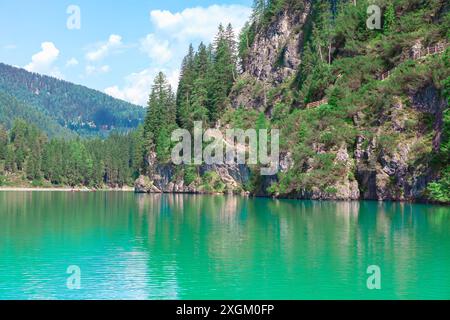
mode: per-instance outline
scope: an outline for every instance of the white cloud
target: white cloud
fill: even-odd
[[[60,52],[52,42],[43,42],[41,45],[41,51],[37,53],[32,56],[32,61],[27,65],[24,68],[29,71],[32,72],[42,73],[51,75],[55,77],[62,78],[62,74],[59,72],[58,68],[53,66],[53,64],[57,59]]]
[[[162,70],[175,91],[177,87],[181,62],[187,51],[190,43],[196,45],[201,41],[207,44],[213,40],[217,32],[218,26],[221,22],[224,26],[231,22],[237,35],[251,14],[251,8],[239,5],[214,5],[207,7],[188,8],[179,12],[174,12],[159,10],[150,11],[150,19],[154,26],[154,30],[139,41],[139,49],[150,58],[149,63],[150,67],[141,71],[133,73],[125,77],[123,86],[113,85],[103,90],[110,95],[136,104],[145,106],[156,74]]]
[[[106,88],[104,92],[116,98],[128,101],[135,104],[145,106],[147,103],[150,92],[155,76],[161,70],[148,68],[136,73],[132,73],[125,78],[126,85],[122,88],[116,85]],[[176,88],[178,81],[179,69],[173,70],[164,70],[172,87],[172,88]]]
[[[240,5],[213,5],[206,8],[202,7],[188,8],[180,12],[173,13],[166,10],[154,10],[150,12],[150,18],[157,28],[166,31],[179,40],[189,38],[199,39],[206,42],[211,41],[216,33],[219,24],[227,25],[228,23],[232,24],[237,34],[248,19],[251,13],[251,8]]]
[[[107,56],[110,52],[111,50],[119,48],[122,46],[122,37],[119,35],[111,34],[106,42],[101,43],[96,45],[95,49],[94,49],[86,54],[86,59],[90,61],[97,61],[102,59]]]
[[[172,57],[172,53],[169,47],[169,41],[165,40],[161,40],[156,37],[155,34],[148,34],[146,37],[140,40],[140,50],[148,55],[150,59],[152,59],[159,63],[163,64],[169,61]]]
[[[75,66],[79,64],[79,62],[76,58],[73,58],[69,59],[66,63],[66,67],[68,67]]]
[[[167,79],[172,88],[174,92],[177,90],[179,80],[180,70],[178,69],[174,69],[167,73],[166,72]]]
[[[111,69],[109,65],[98,66],[88,65],[87,65],[85,69],[85,73],[88,75],[100,74],[104,73],[108,73],[110,70]]]

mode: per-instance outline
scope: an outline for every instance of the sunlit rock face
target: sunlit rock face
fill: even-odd
[[[399,97],[395,97],[396,102],[381,116],[374,136],[369,139],[363,136],[358,137],[354,155],[356,162],[356,176],[360,186],[362,199],[411,201],[425,199],[425,194],[428,183],[436,179],[436,173],[432,167],[430,154],[438,150],[442,139],[443,110],[447,107],[447,103],[440,95],[436,87],[429,85],[410,93],[407,99],[409,104],[402,102]],[[429,117],[431,121],[428,129],[425,125],[418,126],[414,135],[407,135],[407,122],[418,121],[425,117]],[[401,141],[389,150],[381,145],[381,139],[392,132],[400,136]],[[363,125],[356,121],[356,125],[363,129]]]
[[[269,24],[266,28],[257,34],[243,67],[245,72],[257,79],[274,85],[278,85],[288,78],[295,74],[301,62],[300,53],[304,36],[304,26],[311,13],[311,5],[310,1],[303,1],[300,5],[297,2],[295,8],[291,7],[287,10],[281,11]]]
[[[180,174],[180,168],[172,164],[154,164],[149,170],[149,174],[140,176],[135,182],[135,192],[140,193],[211,193],[211,191],[205,190],[202,187],[201,177],[208,173],[214,172],[220,181],[225,185],[224,192],[229,193],[242,193],[244,185],[250,181],[250,169],[245,165],[232,164],[212,165],[202,165],[198,167],[198,179],[187,185],[184,179],[184,175]]]
[[[253,41],[250,45],[246,56],[242,62],[242,73],[237,80],[230,95],[230,103],[233,108],[246,107],[244,108],[253,109],[270,113],[272,110],[266,110],[268,95],[271,89],[279,86],[296,75],[301,64],[301,51],[305,35],[305,26],[311,17],[312,6],[311,1],[303,0],[290,1],[288,6],[273,17],[269,23],[258,30]]]

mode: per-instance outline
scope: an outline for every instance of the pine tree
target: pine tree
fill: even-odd
[[[5,155],[5,170],[12,173],[18,170],[17,169],[15,158],[14,149],[13,145],[9,144],[8,146],[7,144]]]
[[[156,77],[153,85],[148,104],[147,116],[144,123],[144,143],[147,153],[152,149],[158,149],[168,141],[170,142],[171,131],[177,127],[176,122],[176,113],[175,98],[171,88],[167,81],[166,77],[161,71]],[[162,131],[164,134],[160,135]]]
[[[393,31],[394,30],[392,30],[395,23],[396,16],[395,15],[395,8],[393,3],[391,2],[390,2],[387,7],[384,16],[384,31],[385,33]]]
[[[182,127],[191,130],[193,129],[194,121],[202,121],[206,127],[209,119],[208,114],[208,105],[210,105],[208,98],[208,91],[210,87],[212,71],[211,69],[213,64],[210,49],[206,47],[203,43],[200,43],[197,51],[194,56],[193,71],[189,73],[192,75],[191,81],[192,81],[189,94],[189,101],[177,105],[177,110],[181,109],[184,115],[182,125]]]
[[[6,150],[9,140],[9,136],[7,131],[0,125],[0,160],[4,160],[6,155]]]
[[[251,18],[252,21],[258,24],[260,23],[264,15],[266,8],[266,1],[268,0],[254,0],[253,5],[253,10]]]
[[[194,83],[194,89],[192,99],[192,121],[190,129],[192,128],[194,121],[201,121],[205,127],[207,126],[209,121],[208,107],[208,99],[207,82],[207,78],[198,78]]]
[[[208,49],[202,42],[199,46],[196,54],[194,59],[195,73],[196,78],[204,78],[206,77],[211,66],[210,52],[209,54]]]
[[[32,180],[37,180],[41,178],[41,164],[40,159],[37,154],[34,153],[33,152],[27,160],[26,169],[26,173],[27,179]]]
[[[229,40],[227,38],[227,34],[224,30],[222,25],[220,25],[215,41],[214,48],[215,48],[214,57],[214,62],[211,75],[211,80],[209,94],[209,113],[211,122],[217,121],[225,108],[225,103],[234,81],[234,79],[236,72],[236,63]]]
[[[144,146],[144,130],[143,126],[139,126],[136,130],[130,133],[131,142],[130,147],[130,160],[131,174],[135,180],[141,173],[144,166],[145,149]]]
[[[190,107],[192,90],[193,90],[193,85],[195,78],[195,55],[194,50],[192,44],[190,44],[188,53],[182,63],[179,81],[176,99],[176,110],[177,122],[180,126],[185,127]]]
[[[26,158],[28,153],[27,138],[27,125],[25,121],[19,119],[14,122],[13,127],[11,131],[11,142],[14,148],[14,156],[16,165],[18,170],[22,170],[24,167]]]
[[[237,75],[237,59],[238,55],[237,48],[237,44],[235,34],[232,26],[230,22],[227,26],[227,28],[225,34],[225,38],[228,44],[228,46],[230,53],[230,59],[229,64],[230,62],[231,69],[233,76],[233,82],[236,81]]]

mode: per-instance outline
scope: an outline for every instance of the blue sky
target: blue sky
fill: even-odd
[[[32,71],[53,76],[96,89],[125,100],[142,105],[146,102],[151,84],[156,73],[160,70],[164,71],[172,84],[176,85],[181,61],[187,50],[190,42],[196,46],[202,41],[210,43],[220,22],[226,23],[231,22],[236,29],[240,28],[249,17],[252,0],[163,0],[130,0],[126,1],[108,0],[74,0],[70,1],[56,0],[0,0],[0,62],[6,63]],[[80,29],[69,29],[66,22],[76,22],[73,15],[67,11],[72,4],[80,9]]]

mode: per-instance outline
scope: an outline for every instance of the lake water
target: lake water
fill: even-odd
[[[244,198],[238,197],[182,195],[138,195],[122,192],[72,193],[56,192],[0,192],[0,299],[354,299],[450,299],[450,207],[415,204],[364,202],[324,202]],[[379,266],[381,273],[381,290],[367,289],[367,268],[371,265]],[[68,266],[78,266],[80,271],[80,289],[68,289]]]

